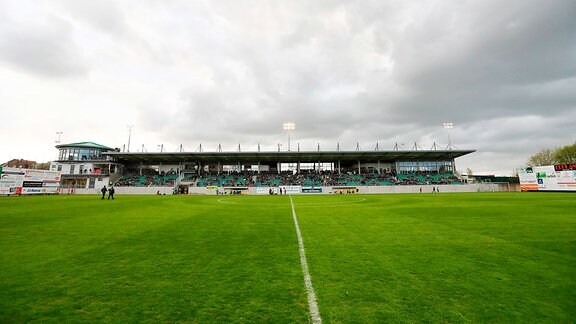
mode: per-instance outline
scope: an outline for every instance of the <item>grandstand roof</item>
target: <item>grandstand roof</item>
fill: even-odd
[[[167,164],[198,161],[208,163],[212,162],[237,163],[278,162],[313,162],[360,161],[364,162],[409,161],[421,161],[450,160],[475,152],[475,150],[392,150],[388,151],[292,151],[244,152],[153,152],[149,153],[133,152],[106,152],[103,154],[115,158],[118,162],[127,164],[132,163],[159,164],[157,163]]]
[[[79,142],[77,143],[64,144],[56,145],[56,148],[69,147],[74,147],[91,148],[95,148],[105,150],[112,150],[114,149],[103,145],[92,142]]]

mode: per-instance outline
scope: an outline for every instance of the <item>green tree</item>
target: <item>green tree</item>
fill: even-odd
[[[555,154],[555,159],[557,163],[576,163],[576,141],[575,143],[571,145],[567,145],[560,148],[556,149]]]

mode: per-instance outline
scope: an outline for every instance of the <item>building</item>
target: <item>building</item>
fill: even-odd
[[[101,187],[115,181],[121,177],[123,169],[123,164],[115,162],[113,158],[105,155],[106,153],[117,152],[119,150],[92,142],[81,142],[58,145],[55,147],[59,150],[58,159],[50,163],[50,170],[61,172],[62,177],[60,185],[63,193],[72,192],[76,189],[92,189]]]

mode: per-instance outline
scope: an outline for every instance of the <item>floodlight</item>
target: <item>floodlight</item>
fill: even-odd
[[[295,123],[291,122],[285,122],[287,123],[283,123],[283,129],[288,131],[288,151],[290,151],[290,131],[295,130]]]

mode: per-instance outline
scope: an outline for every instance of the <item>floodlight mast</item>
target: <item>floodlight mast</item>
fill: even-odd
[[[131,135],[132,127],[133,129],[134,125],[128,125],[127,127],[129,131],[129,134],[127,146],[127,152],[130,152],[130,147]]]
[[[451,144],[450,133],[450,129],[453,129],[454,125],[454,123],[450,122],[445,122],[444,124],[443,122],[443,127],[447,130],[448,138],[448,145],[447,149],[450,150],[451,150],[452,146]]]
[[[290,131],[295,130],[295,123],[291,122],[287,122],[283,124],[283,129],[287,131],[288,133],[288,151],[290,151]]]
[[[64,133],[61,131],[57,131],[56,133],[58,136],[57,140],[54,142],[58,145],[60,144],[61,140],[61,135]]]

